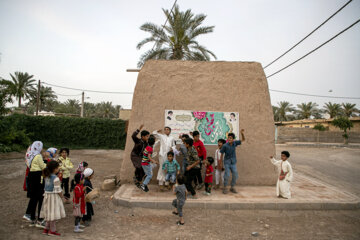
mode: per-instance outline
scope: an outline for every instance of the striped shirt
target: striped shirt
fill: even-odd
[[[147,146],[144,150],[143,152],[142,165],[146,165],[145,166],[150,164],[150,161],[149,156],[151,156],[153,152],[153,148],[151,146]]]

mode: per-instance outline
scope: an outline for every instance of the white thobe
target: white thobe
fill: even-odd
[[[277,165],[279,175],[280,177],[281,169],[281,167],[284,173],[287,173],[284,179],[282,180],[279,179],[279,176],[278,178],[276,186],[276,192],[277,196],[281,196],[285,198],[291,198],[290,183],[293,179],[293,173],[291,165],[288,161],[277,160],[274,158],[272,158],[271,161],[276,167]]]
[[[164,135],[166,134],[161,134],[156,131],[154,131],[153,134],[155,137],[160,139],[160,143],[159,160],[159,168],[157,178],[158,182],[159,180],[159,185],[163,185],[165,181],[165,177],[166,175],[163,169],[162,168],[163,164],[167,159],[167,154],[172,148],[176,146],[175,143],[175,141],[173,137],[169,135],[170,136]]]

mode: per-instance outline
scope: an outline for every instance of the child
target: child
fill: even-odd
[[[60,164],[60,169],[62,173],[62,182],[61,186],[65,191],[64,197],[66,201],[66,203],[70,203],[69,201],[70,195],[69,191],[69,187],[70,171],[73,167],[73,165],[70,158],[68,157],[69,155],[69,149],[67,148],[61,148],[60,151],[60,156],[58,160]]]
[[[50,147],[52,148],[48,148],[46,151],[48,155],[48,161],[52,160],[56,160],[55,159],[58,153],[58,150],[56,148]]]
[[[85,193],[87,194],[91,192],[93,188],[91,181],[94,175],[94,171],[90,168],[86,168],[83,173],[84,175],[84,183]],[[85,226],[90,226],[90,223],[94,214],[94,212],[92,202],[86,202],[86,213],[83,217],[82,219],[84,223]]]
[[[30,198],[26,212],[28,214],[30,214],[30,219],[31,223],[30,226],[43,227],[40,217],[40,213],[43,201],[44,187],[42,179],[42,170],[46,168],[46,163],[45,165],[42,155],[46,152],[42,149],[43,147],[43,143],[39,141],[35,141],[31,146],[29,150],[26,155],[26,163],[29,169],[27,180],[27,194],[28,198]],[[37,204],[38,206],[38,221],[36,221],[35,215]]]
[[[241,131],[242,141],[238,140],[234,141],[235,137],[235,133],[229,133],[228,136],[228,141],[221,149],[221,157],[220,161],[222,165],[223,163],[225,168],[224,182],[224,186],[223,193],[226,194],[228,193],[227,185],[230,177],[230,171],[232,174],[232,178],[230,191],[234,193],[238,193],[234,187],[235,186],[238,175],[236,164],[237,161],[236,156],[236,147],[245,141],[244,130],[243,128]],[[224,155],[225,153],[225,157],[224,159]]]
[[[56,221],[66,216],[65,211],[62,200],[62,193],[61,184],[59,179],[56,175],[59,170],[59,163],[55,161],[48,162],[46,167],[43,171],[43,176],[45,180],[45,191],[43,205],[41,210],[40,217],[44,218],[46,222],[46,226],[43,232],[43,234],[51,236],[60,236],[61,234],[56,232]]]
[[[186,180],[186,186],[187,190],[192,194],[188,197],[195,199],[197,198],[195,189],[193,187],[192,183],[195,179],[198,172],[200,168],[200,160],[197,152],[193,145],[193,139],[189,138],[185,140],[185,144],[187,148],[187,162],[188,166],[187,166],[185,174]]]
[[[86,227],[82,225],[80,225],[80,221],[84,214],[86,213],[85,208],[85,202],[84,181],[84,175],[81,173],[76,173],[74,179],[76,186],[74,187],[73,202],[73,214],[75,218],[75,227],[74,232],[79,233],[83,232],[83,230],[79,228],[81,227]]]
[[[293,177],[293,173],[291,165],[287,160],[290,156],[290,153],[287,151],[282,151],[281,154],[281,160],[277,160],[271,156],[270,157],[271,163],[278,167],[279,172],[279,176],[276,187],[276,193],[278,197],[283,197],[281,198],[289,199],[291,198],[290,183],[292,181]]]
[[[177,220],[177,225],[184,225],[185,223],[183,218],[183,214],[182,210],[186,200],[187,196],[187,192],[186,188],[184,184],[185,183],[184,176],[182,175],[178,175],[177,178],[177,186],[173,185],[173,191],[175,195],[176,193],[176,199],[173,200],[172,204],[175,208],[173,212],[172,213],[176,215],[179,215],[180,218],[178,222]]]
[[[176,146],[174,138],[170,135],[171,131],[171,127],[165,127],[164,130],[164,134],[162,134],[163,130],[154,131],[153,133],[156,138],[160,138],[160,142],[159,161],[159,165],[160,167],[158,171],[157,179],[159,182],[160,191],[164,191],[165,173],[162,169],[161,167],[166,160],[167,158],[167,153],[172,150],[172,148]]]
[[[211,191],[213,179],[213,169],[212,165],[214,161],[215,160],[211,157],[208,157],[206,161],[205,162],[206,166],[205,179],[205,190],[204,194],[209,196],[210,194],[211,196]]]
[[[189,135],[185,134],[181,135],[178,137],[182,140],[182,144],[180,146],[180,151],[183,156],[182,165],[182,174],[185,174],[185,172],[187,165],[186,157],[187,153],[187,149],[185,145],[185,139],[189,138]]]
[[[76,171],[76,174],[75,175],[79,173],[82,174],[83,174],[84,170],[88,167],[88,163],[84,161],[84,162],[79,163],[78,167]],[[73,180],[72,178],[70,191],[71,193],[74,189],[76,185],[75,176]]]
[[[153,150],[153,146],[155,142],[155,137],[152,135],[151,135],[148,140],[148,145],[143,152],[142,167],[146,175],[146,177],[142,184],[141,185],[141,189],[146,192],[148,192],[149,191],[148,186],[147,186],[151,179],[153,175],[152,167],[151,163],[157,163],[156,161],[152,159]]]
[[[224,182],[224,176],[225,172],[223,166],[224,165],[220,162],[221,156],[221,152],[220,152],[222,147],[226,142],[227,141],[223,139],[219,139],[218,142],[218,149],[216,149],[215,154],[214,162],[215,170],[215,182],[216,184],[215,189],[218,189],[220,186],[220,176],[223,184]]]
[[[201,171],[202,167],[202,161],[206,159],[207,153],[206,149],[203,143],[200,139],[200,133],[197,131],[191,132],[194,139],[194,146],[198,153],[198,155],[200,159],[200,167],[197,171],[196,180],[195,178],[195,183],[198,183],[198,185],[197,189],[200,190],[204,185],[203,183]]]
[[[174,153],[172,152],[168,152],[167,155],[167,159],[162,166],[162,168],[165,172],[166,173],[165,182],[166,180],[165,185],[168,186],[169,186],[169,191],[170,189],[169,180],[171,184],[175,184],[176,179],[176,175],[180,173],[180,166],[174,157]]]
[[[141,181],[142,182],[145,175],[144,171],[142,167],[142,162],[143,152],[145,148],[146,148],[148,144],[147,142],[149,138],[150,134],[148,131],[144,130],[143,131],[140,130],[144,127],[142,125],[132,134],[132,138],[135,144],[131,153],[131,160],[135,168],[134,181],[135,185],[139,188],[140,188]],[[141,131],[141,137],[140,139],[136,136],[138,135],[140,131]]]

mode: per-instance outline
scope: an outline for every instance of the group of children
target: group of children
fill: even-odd
[[[86,162],[81,162],[78,166],[70,187],[70,171],[74,168],[69,156],[70,152],[68,148],[63,148],[59,151],[55,148],[43,149],[43,143],[40,141],[35,141],[28,149],[25,157],[27,166],[26,175],[24,183],[24,188],[27,192],[27,197],[30,198],[26,213],[23,218],[30,222],[30,226],[35,226],[40,228],[44,228],[43,235],[60,236],[61,234],[56,231],[56,221],[66,216],[65,210],[63,202],[70,203],[70,191],[74,191],[73,196],[73,214],[75,218],[75,225],[74,232],[78,233],[83,232],[82,228],[89,226],[94,213],[92,203],[85,198],[92,190],[92,185],[91,180],[94,175],[94,171],[90,168]],[[59,152],[59,159],[56,158]],[[36,207],[37,209],[37,219],[36,216]]]
[[[215,176],[215,189],[220,189],[220,180],[223,185],[223,194],[228,194],[229,191],[236,194],[237,190],[235,189],[236,181],[238,177],[236,151],[236,147],[242,144],[245,140],[244,130],[240,130],[241,140],[235,140],[235,133],[228,133],[227,139],[219,139],[214,158],[207,155],[206,149],[203,143],[200,139],[200,135],[198,131],[191,132],[190,135],[184,133],[178,137],[183,141],[178,151],[174,138],[170,135],[171,131],[171,127],[166,127],[162,130],[155,131],[151,134],[146,130],[142,130],[143,124],[132,134],[132,138],[135,144],[131,154],[131,160],[135,168],[134,184],[145,192],[149,191],[148,185],[153,175],[153,169],[159,164],[157,179],[159,183],[160,191],[172,188],[177,197],[172,204],[175,208],[173,213],[180,216],[180,220],[176,224],[184,224],[182,213],[182,208],[187,197],[195,199],[197,198],[196,190],[200,190],[205,186],[205,195],[211,195],[214,174]],[[282,161],[278,161],[271,157],[271,162],[280,168],[280,173],[277,185],[277,196],[285,198],[291,198],[290,187],[290,182],[292,179],[292,169],[290,164],[287,160],[290,155],[286,150],[281,155]],[[160,143],[159,160],[155,160],[154,148],[157,143]],[[175,156],[183,154],[182,167],[177,161]],[[204,180],[202,174],[203,170],[202,165],[205,165]],[[232,175],[229,189],[228,186],[231,174]],[[137,137],[140,132],[140,138]]]

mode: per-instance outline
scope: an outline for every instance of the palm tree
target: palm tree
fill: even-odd
[[[7,103],[12,103],[13,101],[11,97],[11,93],[9,91],[8,86],[5,81],[5,80],[0,77],[0,116],[6,114],[11,111],[6,106]]]
[[[30,92],[35,89],[34,88],[35,80],[33,79],[33,75],[29,75],[26,71],[25,73],[19,72],[15,72],[15,76],[11,74],[10,75],[12,79],[12,81],[7,80],[3,80],[6,82],[4,82],[8,87],[9,91],[10,91],[12,96],[15,96],[18,100],[18,106],[20,109],[21,105],[21,100],[24,99],[29,98],[30,94]]]
[[[308,119],[312,116],[315,116],[318,111],[317,107],[318,105],[318,104],[311,102],[307,102],[309,103],[305,103],[297,104],[297,107],[298,109],[294,111],[298,114],[298,118],[301,119]]]
[[[49,87],[41,86],[40,90],[39,105],[39,111],[43,110],[48,111],[52,111],[56,101],[57,97],[51,87]],[[33,105],[36,105],[37,99],[37,90],[34,89],[34,90],[30,92],[31,99],[29,103]]]
[[[352,117],[357,116],[353,113],[358,113],[359,111],[356,107],[355,109],[356,104],[346,103],[342,103],[342,110],[344,115],[349,118],[350,117]]]
[[[184,12],[180,12],[178,4],[173,11],[162,9],[168,20],[168,24],[162,27],[152,23],[146,23],[141,26],[140,29],[151,34],[152,35],[138,43],[137,49],[141,49],[145,44],[153,42],[155,43],[155,49],[148,50],[140,57],[140,61],[138,63],[138,67],[142,67],[146,60],[150,59],[183,60],[210,61],[211,57],[216,58],[215,54],[197,42],[195,37],[213,32],[214,26],[200,26],[207,16],[203,14],[194,15],[189,8]]]
[[[337,116],[340,116],[342,111],[341,109],[341,105],[340,104],[328,102],[329,103],[325,103],[324,108],[324,112],[329,114],[331,119],[332,118],[333,118]]]
[[[294,111],[294,109],[290,103],[286,101],[282,101],[278,103],[278,107],[279,105],[277,112],[279,119],[279,121],[287,121],[291,119],[291,115],[286,114]]]
[[[279,107],[275,106],[272,106],[273,113],[274,117],[274,121],[279,121],[279,114],[278,113]]]
[[[96,113],[98,117],[105,118],[113,118],[117,117],[116,115],[116,111],[115,107],[112,104],[112,102],[103,102],[96,104]]]

